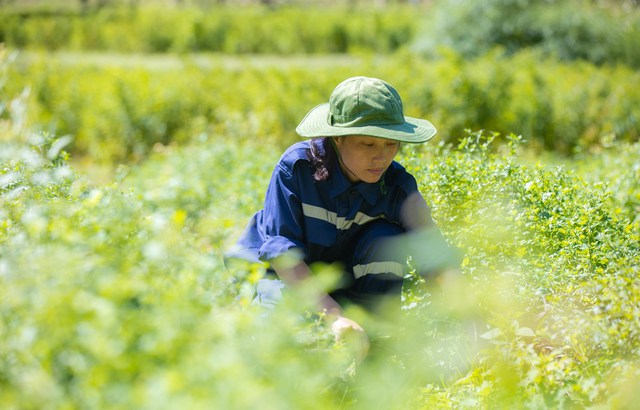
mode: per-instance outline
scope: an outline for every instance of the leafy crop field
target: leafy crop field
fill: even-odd
[[[599,66],[583,61],[560,61],[527,49],[511,55],[498,50],[472,58],[450,50],[435,59],[423,59],[404,50],[392,55],[323,55],[306,58],[145,55],[22,52],[16,49],[0,50],[0,409],[126,408],[397,409],[593,408],[633,409],[640,397],[640,167],[638,71],[625,65]],[[398,160],[414,174],[446,239],[464,252],[461,278],[439,285],[407,275],[401,319],[391,324],[354,311],[372,334],[372,355],[356,363],[350,343],[336,343],[320,314],[307,304],[316,288],[331,287],[336,267],[320,265],[309,289],[267,312],[251,304],[254,286],[266,266],[223,263],[223,255],[261,204],[271,170],[282,149],[295,140],[293,127],[309,107],[324,99],[338,81],[357,72],[387,78],[399,88],[410,114],[433,119],[440,131],[436,140],[423,146],[403,146]],[[391,340],[381,336],[393,325],[401,336]],[[98,181],[90,176],[103,165],[110,171]]]
[[[327,56],[309,58],[305,66],[300,58],[251,58],[152,56],[146,59],[142,56],[111,55],[109,65],[94,55],[75,58],[73,54],[18,54],[8,74],[7,92],[18,94],[23,84],[29,84],[29,117],[41,128],[74,136],[72,152],[106,163],[128,162],[143,159],[155,144],[189,143],[204,133],[240,139],[256,138],[277,143],[281,149],[295,140],[293,130],[308,108],[328,98],[326,94],[344,78],[364,73],[378,78],[393,78],[396,87],[405,91],[403,97],[409,115],[429,118],[441,127],[440,140],[454,142],[469,128],[525,135],[530,146],[565,154],[575,153],[611,143],[635,141],[639,138],[640,98],[640,73],[625,66],[599,67],[581,62],[561,63],[528,50],[511,57],[496,50],[480,58],[466,59],[453,51],[436,60],[427,60],[405,53],[389,56],[336,56],[332,62]]]

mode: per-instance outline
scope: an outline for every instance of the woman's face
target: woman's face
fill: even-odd
[[[381,177],[392,162],[399,149],[399,142],[387,139],[365,136],[348,136],[344,137],[337,137],[335,140],[341,160],[340,165],[343,171],[350,181],[355,183],[361,181],[369,183],[375,183],[379,181]]]

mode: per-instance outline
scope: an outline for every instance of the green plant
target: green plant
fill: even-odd
[[[317,310],[308,304],[315,290],[330,286],[335,269],[322,267],[301,297],[291,295],[272,312],[251,305],[255,283],[265,273],[263,264],[224,264],[223,255],[261,204],[271,169],[290,137],[286,131],[306,108],[290,106],[291,93],[312,105],[351,69],[334,69],[331,76],[297,68],[200,71],[192,66],[187,84],[175,78],[175,72],[91,68],[70,87],[63,67],[38,65],[32,93],[22,92],[26,81],[8,81],[30,73],[30,68],[10,65],[6,50],[0,50],[0,404],[1,408],[173,408],[177,407],[236,408],[521,408],[630,407],[638,401],[640,222],[638,218],[638,143],[620,143],[610,134],[588,150],[577,150],[575,158],[539,156],[516,135],[467,130],[452,144],[442,138],[421,146],[405,145],[398,159],[415,176],[446,239],[464,252],[460,276],[449,281],[425,280],[410,272],[402,297],[403,314],[390,325],[357,311],[375,343],[368,361],[355,365],[348,345],[335,342]],[[527,112],[528,104],[548,111],[572,84],[540,89],[557,73],[575,72],[595,79],[583,112],[593,115],[606,104],[590,97],[604,94],[609,102],[634,91],[628,70],[600,70],[590,65],[549,65],[548,71],[531,68],[532,55],[523,54],[504,61],[522,69],[500,82],[485,65],[496,56],[471,62],[481,70],[468,76],[469,94],[497,107],[492,116]],[[456,55],[430,66],[408,58],[405,71],[392,64],[374,69],[379,74],[395,73],[401,87],[423,74],[438,73],[445,84],[405,86],[411,110],[428,110],[434,101],[460,101],[446,93],[447,78],[469,69]],[[151,145],[143,161],[119,166],[114,178],[102,186],[91,185],[69,162],[68,151],[86,141],[106,149]],[[92,124],[100,119],[110,126],[112,139],[77,139],[34,130],[26,115],[35,113],[50,122]],[[183,129],[181,144],[154,143],[156,126],[193,113],[201,118]],[[484,81],[534,97],[513,107],[498,101],[509,92],[481,92]],[[84,108],[88,105],[78,90],[108,90],[91,94],[91,102],[102,109],[103,118]],[[187,105],[172,93],[190,89]],[[73,111],[68,118],[55,111],[59,104]],[[119,139],[122,122],[135,131]],[[624,104],[607,112],[627,112]],[[374,337],[387,334],[397,331],[397,338]],[[416,242],[429,254],[427,242]],[[612,85],[625,78],[625,87]]]
[[[640,232],[637,220],[625,216],[610,205],[611,195],[601,183],[589,184],[562,168],[548,169],[539,164],[532,167],[517,162],[518,137],[510,136],[507,146],[494,152],[490,149],[496,136],[475,132],[468,135],[455,150],[448,148],[436,150],[424,166],[416,155],[410,166],[418,172],[425,170],[421,180],[437,222],[454,242],[464,250],[463,272],[472,285],[478,308],[488,328],[481,337],[487,340],[489,347],[481,351],[476,362],[464,379],[448,390],[433,386],[425,394],[429,403],[441,402],[443,391],[458,393],[447,400],[456,405],[522,407],[526,403],[533,408],[583,406],[609,400],[609,374],[617,374],[617,368],[637,354],[639,329],[635,320],[637,278]]]
[[[349,76],[363,74],[387,79],[402,92],[407,114],[430,119],[439,130],[439,137],[455,144],[466,128],[483,129],[504,133],[514,132],[524,135],[531,147],[568,154],[596,149],[609,141],[635,141],[638,137],[640,94],[637,87],[638,73],[624,67],[598,67],[584,63],[560,63],[529,51],[508,57],[497,50],[483,57],[467,60],[455,53],[431,62],[404,53],[378,60],[356,59],[333,66],[329,74],[323,67],[300,67],[295,59],[263,58],[236,66],[224,59],[175,59],[165,57],[97,64],[91,57],[83,62],[70,62],[61,57],[45,55],[19,61],[8,70],[10,90],[15,93],[28,86],[33,100],[28,106],[32,125],[51,132],[75,137],[70,150],[77,158],[86,156],[103,163],[128,161],[144,158],[156,144],[185,144],[204,135],[224,135],[236,139],[258,138],[276,143],[282,148],[294,140],[293,130],[309,108],[327,99],[334,86]]]
[[[535,48],[563,60],[584,60],[597,64],[625,64],[636,68],[639,62],[638,53],[630,50],[638,49],[638,31],[640,27],[640,15],[637,9],[627,5],[598,2],[545,0],[494,0],[482,2],[442,0],[433,9],[432,24],[423,29],[424,33],[416,37],[415,49],[429,54],[438,53],[439,47],[451,47],[467,57],[479,56],[496,47],[500,47],[510,54],[529,48]]]
[[[360,51],[387,53],[400,49],[411,41],[419,21],[410,17],[423,11],[418,7],[397,7],[382,9],[362,8],[346,12],[344,7],[266,7],[252,4],[239,7],[222,6],[202,8],[193,6],[170,8],[148,5],[133,9],[115,6],[89,12],[71,10],[42,12],[37,9],[25,10],[15,6],[0,9],[0,40],[11,47],[26,49],[105,51],[162,53],[211,52],[237,54],[290,54],[342,53]]]

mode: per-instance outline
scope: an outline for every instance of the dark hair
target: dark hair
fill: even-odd
[[[311,141],[310,148],[307,154],[313,169],[313,178],[316,182],[329,180],[330,175],[330,169],[333,167],[337,160],[337,155],[330,137],[324,138],[315,138]]]

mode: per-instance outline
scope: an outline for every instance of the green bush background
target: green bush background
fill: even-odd
[[[546,53],[565,60],[583,59],[596,64],[622,63],[637,68],[640,62],[637,51],[640,46],[640,14],[631,1],[542,0],[492,0],[484,2],[469,0],[439,0],[420,7],[397,4],[392,7],[373,7],[365,2],[334,2],[338,6],[314,7],[301,1],[290,1],[275,7],[230,4],[226,7],[170,7],[152,6],[108,7],[85,10],[68,6],[61,8],[6,7],[0,10],[0,41],[17,48],[56,50],[96,50],[126,52],[192,52],[301,54],[354,52],[360,50],[386,53],[409,47],[429,53],[444,45],[459,50],[465,57],[481,55],[499,45],[512,53],[528,47],[537,47]]]
[[[510,52],[516,52],[524,48],[533,47],[562,60],[584,60],[596,64],[612,64],[621,63],[637,68],[640,61],[637,51],[640,46],[640,20],[636,4],[628,2],[545,0],[493,0],[486,2],[464,1],[442,1],[434,13],[433,28],[429,30],[430,36],[425,36],[419,41],[418,48],[428,53],[444,45],[457,49],[467,57],[481,55],[498,45]]]
[[[107,8],[89,14],[71,11],[55,12],[20,12],[12,8],[0,13],[0,40],[13,47],[52,50],[92,50],[159,53],[168,52],[213,52],[235,54],[290,54],[339,53],[361,49],[372,50],[383,53],[394,51],[410,42],[420,20],[412,19],[413,9],[399,8],[390,13],[384,10],[361,9],[354,13],[342,8],[321,9],[316,7],[271,9],[266,7],[230,5],[211,9],[154,7],[141,9]]]
[[[261,66],[248,63],[235,69],[228,69],[220,58],[188,59],[166,59],[173,64],[165,68],[140,64],[105,67],[81,62],[70,65],[71,56],[34,55],[25,64],[16,64],[10,75],[15,93],[21,84],[30,83],[30,118],[42,128],[74,136],[73,151],[102,162],[127,161],[145,156],[155,144],[186,143],[203,135],[227,135],[237,139],[258,138],[284,146],[296,139],[293,130],[309,108],[327,99],[334,85],[346,77],[361,74],[394,79],[394,85],[403,96],[408,115],[428,118],[441,130],[440,139],[454,142],[469,128],[521,134],[535,147],[569,154],[616,141],[637,141],[639,134],[640,106],[640,74],[628,67],[598,67],[580,62],[562,64],[533,52],[522,52],[510,57],[496,51],[481,57],[466,60],[453,52],[435,60],[427,60],[404,53],[383,58],[352,58],[345,64],[326,69],[327,62],[322,60],[316,70],[286,64]]]
[[[438,2],[430,6],[377,9],[345,19],[344,9],[283,7],[146,9],[109,8],[84,13],[51,9],[2,7],[0,31],[8,47],[0,52],[0,408],[56,408],[632,408],[638,399],[640,336],[640,202],[638,54],[628,33],[639,13],[628,4],[494,0],[486,2]],[[445,238],[463,250],[462,280],[441,288],[410,275],[404,294],[402,320],[395,326],[401,337],[384,345],[380,353],[354,368],[349,344],[336,343],[311,305],[313,287],[330,285],[335,270],[323,266],[307,292],[265,313],[250,304],[254,286],[265,266],[224,265],[222,257],[262,201],[269,174],[282,149],[295,140],[294,127],[308,109],[326,99],[337,82],[356,73],[383,77],[399,88],[408,115],[430,118],[439,129],[438,139],[423,146],[404,146],[398,159],[415,175]],[[601,27],[616,18],[615,46]],[[387,328],[360,317],[372,334]],[[214,46],[226,55],[191,54]],[[467,25],[469,14],[490,16]],[[435,16],[450,16],[429,27]],[[506,15],[519,24],[504,25]],[[103,166],[109,171],[94,179]]]

